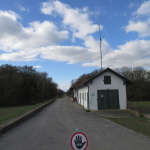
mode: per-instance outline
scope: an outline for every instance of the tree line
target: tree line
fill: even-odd
[[[142,67],[122,67],[120,68],[114,68],[113,70],[115,71],[126,78],[133,82],[134,84],[130,86],[127,86],[127,97],[128,101],[150,101],[150,71],[147,70]],[[78,82],[86,77],[89,79],[96,75],[105,69],[103,67],[103,70],[97,69],[93,71],[90,73],[81,75],[79,78],[71,80],[71,86],[72,86]],[[69,94],[71,94],[71,91],[69,90],[66,92]]]
[[[45,72],[37,72],[36,69],[31,66],[14,66],[6,64],[1,66],[0,67],[0,106],[5,106],[22,105],[26,105],[44,101],[45,99],[49,99],[54,97],[57,95],[61,95],[65,92],[60,89],[58,89],[58,84],[53,81],[52,77],[48,77],[48,74]]]

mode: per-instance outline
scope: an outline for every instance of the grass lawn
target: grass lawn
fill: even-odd
[[[0,125],[18,116],[37,107],[49,101],[49,100],[33,105],[20,106],[6,107],[0,107]]]
[[[150,138],[150,119],[145,118],[141,117],[137,117],[139,118],[106,118],[110,120],[111,120],[111,121],[123,126],[134,131],[138,133],[140,133]]]
[[[133,106],[138,107],[138,103],[139,103],[139,107],[141,107],[150,108],[150,101],[135,101],[131,102],[133,101],[128,101],[128,104],[132,105],[133,102]]]

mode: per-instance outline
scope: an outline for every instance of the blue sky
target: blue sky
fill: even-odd
[[[149,69],[150,67],[150,0],[92,0],[78,0],[74,1],[70,0],[64,0],[60,1],[52,0],[48,1],[36,0],[1,0],[0,5],[0,65],[5,64],[9,64],[17,66],[25,66],[23,65],[34,66],[38,72],[47,72],[50,77],[58,84],[60,88],[66,91],[70,85],[70,81],[77,78],[84,73],[88,73],[96,69],[100,68],[99,35],[99,18],[98,16],[100,13],[102,43],[103,63],[103,67],[107,67],[114,68],[126,66],[129,67],[135,67],[140,66]]]

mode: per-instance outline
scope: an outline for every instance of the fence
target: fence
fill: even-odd
[[[127,108],[132,110],[139,111],[141,113],[145,113],[150,114],[150,101],[146,102],[131,102],[131,101],[127,103]]]

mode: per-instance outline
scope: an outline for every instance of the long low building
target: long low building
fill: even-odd
[[[127,101],[126,86],[132,85],[134,83],[129,80],[116,72],[109,68],[106,69],[95,76],[89,79],[86,78],[78,82],[69,89],[74,91],[74,99],[77,99],[77,102],[82,105],[85,109],[93,110],[110,109],[127,109]]]

